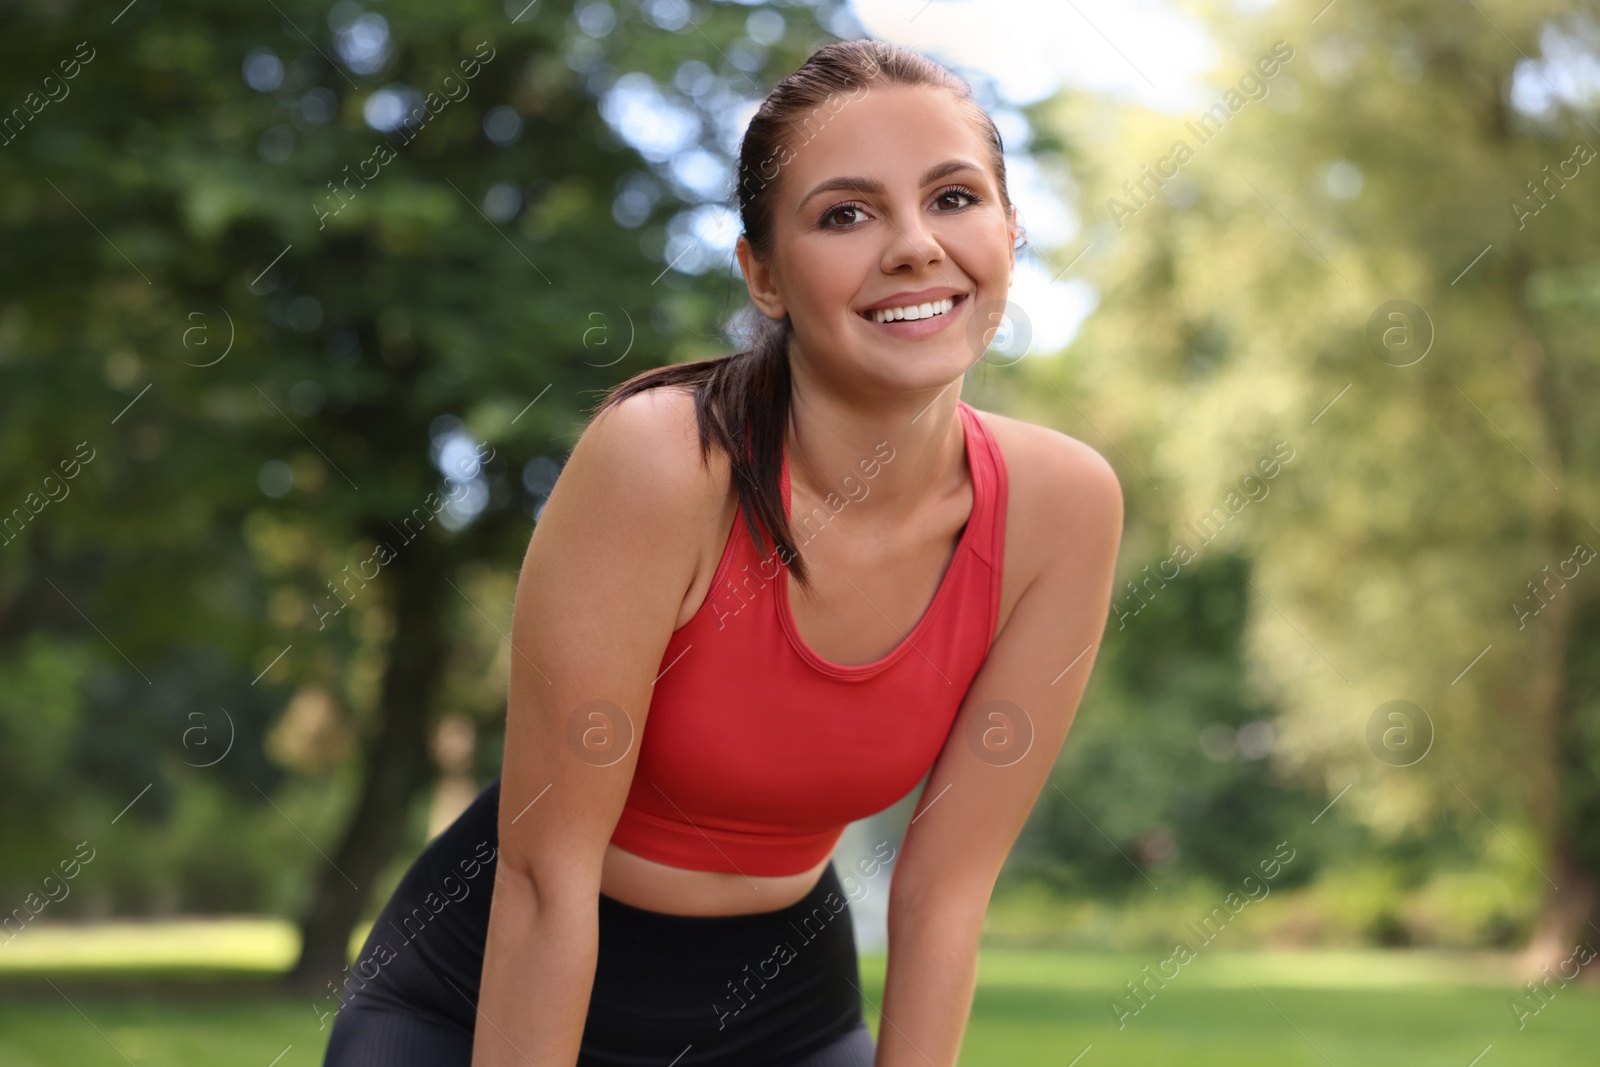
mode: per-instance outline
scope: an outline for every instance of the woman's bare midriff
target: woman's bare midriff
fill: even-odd
[[[657,863],[608,843],[603,862],[600,891],[609,897],[638,908],[674,914],[707,916],[743,914],[779,910],[801,900],[815,885],[829,859],[825,859],[804,873],[781,876],[748,876],[737,873],[685,869]]]

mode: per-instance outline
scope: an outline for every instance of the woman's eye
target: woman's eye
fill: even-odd
[[[829,226],[838,215],[843,212],[854,212],[858,213],[862,210],[859,206],[846,204],[838,206],[830,209],[823,217],[822,221],[824,226]]]
[[[818,220],[823,228],[849,228],[852,222],[859,221],[859,215],[866,209],[856,204],[842,204],[831,208]],[[958,203],[954,206],[958,209],[980,202],[976,194],[962,187],[953,187],[936,194],[935,203],[941,203],[952,197],[963,198],[967,203]],[[834,224],[839,215],[847,212],[857,213],[858,218],[842,225]]]
[[[965,189],[957,188],[952,188],[946,190],[940,194],[938,199],[942,201],[950,197],[961,197],[972,203],[976,203],[977,199],[975,195]]]

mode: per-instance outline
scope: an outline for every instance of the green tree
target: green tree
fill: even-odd
[[[0,618],[12,673],[27,672],[58,709],[48,723],[25,725],[19,701],[0,706],[8,738],[30,730],[30,752],[56,753],[61,734],[118,719],[113,759],[58,758],[80,778],[121,763],[112,780],[84,780],[94,811],[114,814],[143,783],[159,784],[120,826],[160,821],[163,796],[200,772],[184,726],[191,712],[231,706],[242,746],[208,770],[271,819],[281,770],[261,758],[271,719],[308,685],[335,695],[359,735],[355,761],[321,805],[284,801],[325,856],[303,851],[302,955],[289,979],[316,988],[345,965],[345,946],[378,877],[410,841],[411,813],[434,777],[427,742],[457,675],[480,669],[469,634],[507,630],[509,606],[469,597],[472,576],[516,574],[538,508],[600,390],[653,364],[729,350],[714,330],[731,297],[729,279],[687,272],[698,195],[602,116],[625,90],[656,94],[692,125],[680,151],[732,152],[718,121],[804,58],[833,6],[786,8],[791,25],[728,3],[316,4],[245,9],[211,0],[105,12],[16,4],[0,44],[7,102],[25,107],[0,143],[6,248],[0,312],[5,500],[26,506],[0,564]],[[67,500],[34,510],[24,501],[81,440],[95,450]],[[94,657],[113,674],[83,712],[62,683],[74,657]],[[7,814],[37,799],[37,780],[6,777]],[[198,657],[227,669],[199,684],[183,669]],[[67,837],[86,816],[63,805],[51,815]],[[20,645],[23,631],[54,635],[56,645]]]
[[[1548,898],[1531,950],[1542,963],[1600,917],[1600,699],[1592,640],[1600,621],[1600,572],[1588,563],[1600,543],[1600,428],[1588,414],[1600,393],[1595,354],[1600,303],[1595,98],[1578,96],[1573,62],[1600,52],[1594,4],[1279,4],[1243,25],[1207,8],[1222,54],[1204,104],[1176,116],[1064,96],[1048,122],[1067,144],[1086,222],[1084,269],[1103,298],[1061,367],[1036,371],[1047,382],[1065,381],[1125,454],[1124,484],[1152,479],[1139,501],[1166,521],[1167,538],[1126,569],[1172,557],[1179,542],[1202,557],[1215,551],[1193,525],[1209,515],[1223,546],[1251,557],[1250,672],[1281,714],[1279,765],[1316,787],[1384,835],[1397,836],[1450,814],[1473,820],[1484,842],[1508,839],[1525,854]],[[1258,502],[1245,481],[1281,440],[1297,455]],[[1427,718],[1390,719],[1378,710],[1396,698],[1416,703]]]

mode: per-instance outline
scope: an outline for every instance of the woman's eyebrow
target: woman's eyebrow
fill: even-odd
[[[798,205],[803,207],[805,203],[819,194],[830,191],[855,191],[882,196],[886,190],[884,184],[878,180],[864,177],[843,176],[826,180],[815,187],[802,198]],[[919,185],[925,186],[961,170],[983,170],[976,164],[962,159],[952,159],[931,167],[921,178]]]

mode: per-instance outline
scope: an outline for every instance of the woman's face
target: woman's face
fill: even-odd
[[[854,390],[877,387],[890,392],[944,387],[977,362],[999,325],[1015,262],[1015,215],[1001,205],[998,184],[988,165],[988,146],[971,112],[948,90],[922,86],[872,86],[836,98],[798,126],[778,161],[771,261],[760,263],[742,235],[736,251],[754,302],[772,319],[790,314],[795,332],[790,355],[809,375]],[[863,314],[871,308],[936,302],[949,295],[955,307],[926,320],[880,324]]]

